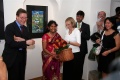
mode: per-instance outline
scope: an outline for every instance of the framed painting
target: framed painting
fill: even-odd
[[[27,5],[27,9],[28,15],[27,25],[29,29],[30,34],[32,38],[41,38],[45,31],[47,26],[48,16],[48,6],[41,6]]]
[[[4,39],[4,9],[3,4],[3,0],[0,0],[0,40]]]

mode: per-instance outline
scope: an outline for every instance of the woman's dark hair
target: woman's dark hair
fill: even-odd
[[[49,29],[48,29],[52,24],[56,24],[54,25],[57,26],[59,25],[55,22],[57,21],[51,20],[50,20],[47,25],[46,30],[45,28],[45,33],[49,32]]]
[[[116,19],[115,21],[115,19],[111,17],[107,17],[104,22],[104,26],[105,26],[106,21],[108,20],[113,24],[112,29],[116,31],[117,31]],[[104,29],[105,31],[106,29],[106,27],[104,27]]]
[[[94,32],[96,33],[93,33],[90,37],[91,40],[95,43],[97,39],[100,39],[101,38],[101,34],[97,33],[99,32]]]
[[[59,25],[55,22],[57,21],[51,20],[50,20],[47,25],[49,27],[53,24],[55,24],[57,26]]]

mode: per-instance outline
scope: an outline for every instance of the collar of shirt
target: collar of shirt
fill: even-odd
[[[20,25],[21,26],[17,21],[15,21],[21,31]]]

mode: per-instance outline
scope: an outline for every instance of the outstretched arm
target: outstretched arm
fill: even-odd
[[[7,69],[5,64],[2,59],[2,57],[0,57],[0,80],[7,80]]]

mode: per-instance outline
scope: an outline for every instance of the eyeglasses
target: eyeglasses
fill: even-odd
[[[23,19],[27,20],[29,18],[25,17],[18,17],[23,20]]]

